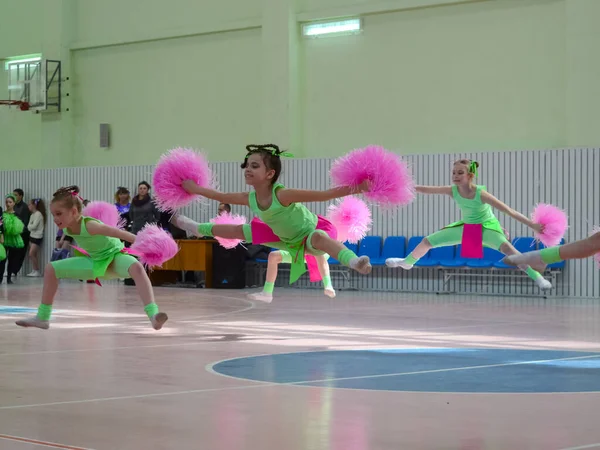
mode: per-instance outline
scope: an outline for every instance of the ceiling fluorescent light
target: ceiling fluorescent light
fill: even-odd
[[[314,23],[307,23],[302,26],[302,32],[304,36],[314,37],[328,35],[355,34],[360,32],[362,28],[361,19],[352,19],[333,21]]]

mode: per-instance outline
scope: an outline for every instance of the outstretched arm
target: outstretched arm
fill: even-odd
[[[128,232],[117,228],[111,227],[105,224],[99,222],[93,221],[88,221],[86,224],[86,228],[90,235],[102,235],[117,238],[134,244],[136,237],[134,234]]]
[[[211,189],[201,187],[191,180],[185,180],[182,184],[183,189],[192,194],[200,195],[204,197],[224,203],[239,205],[249,206],[248,194],[247,192],[235,193],[224,193]]]
[[[439,194],[452,196],[452,186],[421,186],[417,185],[415,190],[419,193],[426,194]]]
[[[345,186],[338,187],[322,191],[311,190],[289,189],[285,188],[279,189],[276,193],[278,200],[282,205],[287,206],[292,203],[313,202],[323,202],[363,192],[369,189],[366,181],[356,188]]]
[[[482,191],[481,198],[484,203],[488,204],[518,221],[526,225],[531,228],[537,232],[542,232],[542,226],[535,223],[527,217],[515,210],[496,198],[492,195],[486,191]]]

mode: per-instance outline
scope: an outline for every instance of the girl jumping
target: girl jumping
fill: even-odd
[[[165,313],[160,312],[155,302],[151,283],[142,264],[134,257],[123,252],[124,246],[121,240],[133,243],[137,237],[131,233],[106,225],[94,218],[82,216],[82,202],[77,185],[62,188],[55,192],[50,207],[55,223],[68,236],[74,238],[79,248],[88,254],[51,262],[45,268],[41,303],[38,309],[37,316],[16,321],[16,324],[23,327],[35,327],[48,330],[55,295],[58,290],[58,279],[73,279],[92,280],[100,278],[133,278],[138,292],[144,305],[144,309],[154,329],[160,330],[168,318]]]
[[[465,227],[469,227],[469,231],[473,233],[480,233],[481,238],[477,244],[497,250],[507,255],[521,255],[508,240],[498,220],[492,210],[492,206],[531,228],[538,233],[543,231],[543,227],[508,206],[486,191],[484,186],[474,184],[474,179],[477,175],[478,163],[467,159],[462,159],[454,163],[452,174],[453,186],[416,186],[417,192],[425,194],[439,194],[451,196],[456,202],[462,213],[462,220],[451,224],[441,230],[426,237],[421,242],[406,258],[388,258],[385,263],[389,267],[400,267],[406,270],[410,270],[418,260],[422,257],[432,248],[447,246],[452,246],[460,244],[471,237],[464,232]],[[545,290],[552,288],[552,284],[528,264],[517,264],[521,270],[525,271],[540,289]]]
[[[334,255],[344,265],[364,274],[370,273],[372,268],[368,256],[358,256],[335,239],[337,235],[335,227],[326,219],[311,212],[301,203],[318,201],[324,202],[367,190],[369,185],[365,182],[352,192],[352,188],[345,186],[322,191],[289,189],[277,182],[281,172],[281,163],[280,156],[291,156],[280,151],[276,145],[250,145],[246,147],[247,153],[242,166],[246,183],[254,188],[251,192],[225,193],[202,187],[191,180],[183,181],[182,186],[187,192],[225,203],[249,206],[256,216],[250,224],[238,225],[199,223],[180,215],[175,215],[172,220],[176,226],[197,236],[218,237],[243,240],[258,245],[260,244],[289,252],[292,256],[290,284],[296,281],[306,270],[305,255],[321,256],[325,254]]]

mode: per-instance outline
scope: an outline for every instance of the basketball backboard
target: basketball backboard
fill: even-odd
[[[60,61],[42,59],[40,58],[30,58],[5,62],[5,68],[8,73],[8,100],[15,101],[26,102],[29,106],[29,110],[37,112],[60,112],[61,108],[61,65]],[[9,106],[14,110],[19,110],[18,106]]]

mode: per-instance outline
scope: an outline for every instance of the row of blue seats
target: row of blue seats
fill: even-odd
[[[505,265],[501,260],[504,256],[500,251],[484,247],[483,259],[469,259],[461,258],[461,245],[430,249],[428,253],[415,264],[418,267],[434,267],[457,268],[465,267],[478,268],[514,269],[514,266]],[[414,236],[407,240],[404,236],[390,236],[384,239],[379,236],[367,236],[361,240],[359,244],[344,244],[360,256],[365,255],[369,256],[372,266],[383,266],[387,258],[403,258],[412,252],[423,239],[423,236]],[[544,248],[543,244],[538,245],[532,237],[517,237],[512,240],[513,246],[522,253]],[[564,269],[565,261],[547,266],[551,269]],[[340,264],[335,258],[329,258],[329,264]]]
[[[416,267],[430,267],[461,268],[466,267],[478,269],[492,268],[505,269],[514,269],[514,267],[502,263],[503,254],[490,248],[484,248],[483,259],[465,259],[460,257],[461,245],[432,249],[416,263]],[[405,236],[390,236],[384,239],[379,236],[367,236],[361,240],[359,244],[353,244],[346,242],[345,245],[360,256],[365,255],[369,256],[372,266],[384,266],[386,258],[404,258],[414,250],[424,237],[420,236],[414,236],[407,240]],[[538,244],[532,237],[515,237],[512,242],[516,249],[522,253],[544,248],[542,243]],[[565,265],[565,261],[547,266],[551,269],[562,269]],[[332,257],[328,260],[330,265],[336,265],[340,262]],[[266,260],[255,260],[264,263]]]

